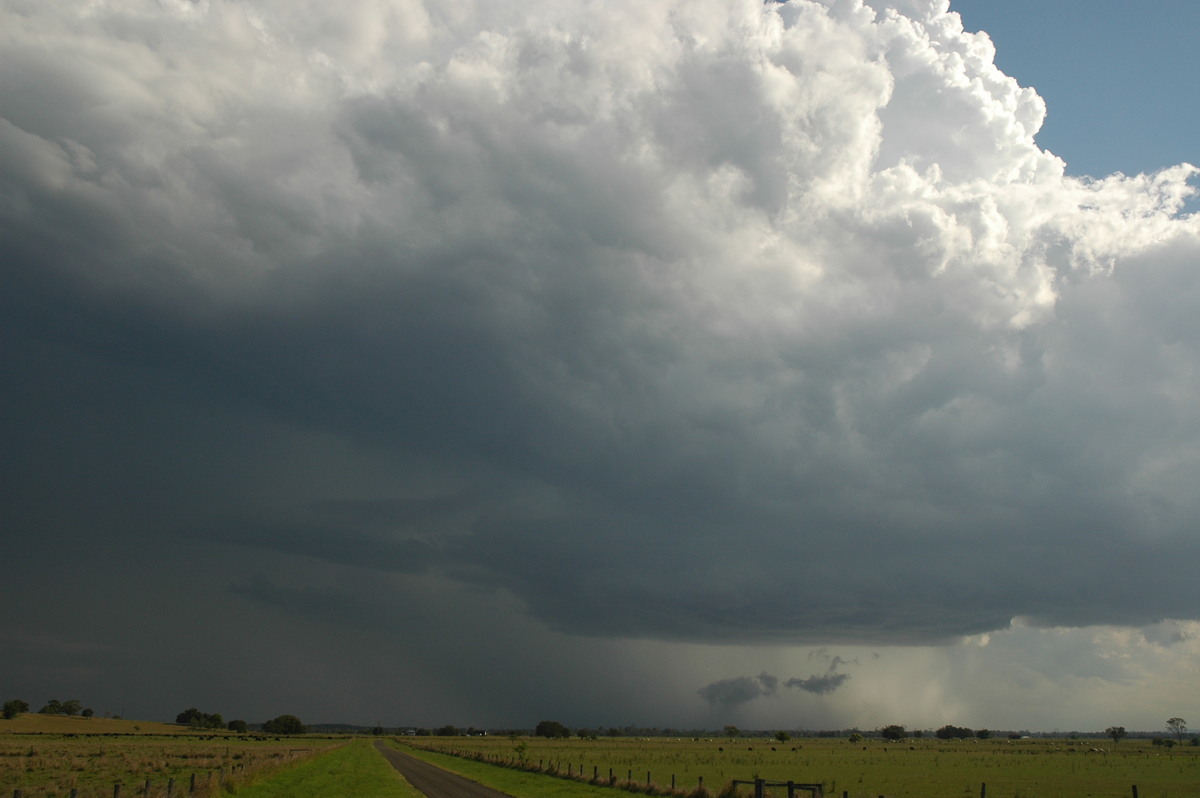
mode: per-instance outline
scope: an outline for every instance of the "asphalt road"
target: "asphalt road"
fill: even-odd
[[[418,790],[429,798],[511,798],[511,796],[489,787],[484,786],[430,764],[390,747],[383,741],[376,741],[375,746],[386,759]]]

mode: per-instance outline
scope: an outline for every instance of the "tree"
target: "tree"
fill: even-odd
[[[1177,742],[1182,743],[1183,737],[1187,730],[1187,725],[1185,720],[1179,717],[1172,717],[1166,721],[1166,727],[1171,733],[1175,735]]]
[[[976,738],[983,740],[989,739],[991,735],[991,731],[987,729],[978,729],[975,734]]]
[[[936,730],[935,735],[938,739],[963,739],[972,737],[974,733],[972,729],[964,727],[959,727],[948,724]]]
[[[2,714],[4,720],[10,720],[23,713],[29,712],[30,708],[28,703],[22,700],[16,699],[7,700],[3,705]]]
[[[538,723],[535,729],[535,735],[540,737],[553,738],[569,738],[571,734],[570,730],[562,724],[556,721],[551,721],[545,720]]]
[[[94,716],[94,711],[91,707],[82,709],[81,715],[86,718],[90,718]]]
[[[39,710],[39,714],[46,714],[50,715],[62,713],[62,703],[56,699],[51,699]]]
[[[726,736],[732,738],[740,736],[740,731],[737,726],[731,725],[726,725],[724,728],[724,732]]]
[[[175,724],[184,725],[194,729],[223,729],[226,725],[222,716],[218,713],[208,714],[193,707],[185,710],[176,716]]]
[[[880,731],[880,735],[886,740],[903,740],[907,735],[905,727],[901,725],[892,724],[885,727]]]
[[[82,704],[80,700],[76,699],[72,699],[64,702],[59,706],[62,713],[68,716],[74,716],[79,714],[82,710]]]
[[[788,742],[791,738],[789,733],[781,730],[776,733],[775,737],[780,743],[784,743]]]
[[[1126,729],[1122,726],[1111,726],[1106,729],[1105,733],[1114,740],[1114,744],[1119,743],[1120,739],[1126,736]]]
[[[263,731],[269,734],[283,735],[300,734],[305,734],[307,729],[297,716],[289,714],[283,714],[263,724]]]
[[[191,707],[176,715],[175,723],[181,725],[191,725],[192,721],[200,718],[204,715],[197,709],[199,708]]]
[[[230,720],[227,725],[227,730],[239,733],[245,733],[247,730],[247,723],[243,720]]]

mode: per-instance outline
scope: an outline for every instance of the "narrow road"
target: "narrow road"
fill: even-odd
[[[388,746],[383,740],[375,741],[375,747],[413,786],[429,798],[511,798],[511,796],[435,766]]]

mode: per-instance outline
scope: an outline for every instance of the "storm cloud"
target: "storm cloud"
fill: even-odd
[[[183,606],[200,578],[220,593],[215,612],[279,612],[322,627],[419,633],[454,627],[458,616],[401,612],[427,596],[507,612],[494,627],[587,639],[757,646],[942,644],[1010,628],[1135,627],[1196,618],[1200,456],[1200,218],[1182,212],[1197,170],[1185,164],[1154,174],[1077,179],[1033,140],[1047,111],[1039,96],[998,71],[987,35],[968,33],[944,0],[742,0],[484,3],[137,2],[112,0],[74,9],[12,0],[0,3],[0,308],[5,547],[27,575],[5,585],[16,596],[63,551],[76,566],[123,573],[134,552],[153,552],[157,581],[113,591],[166,590],[163,607]],[[65,601],[4,623],[23,640],[39,625],[68,640],[83,627],[122,639],[110,622],[87,628]],[[733,706],[777,690],[764,676],[713,681],[699,693],[710,705]],[[838,691],[849,676],[834,672],[784,682],[814,696]]]

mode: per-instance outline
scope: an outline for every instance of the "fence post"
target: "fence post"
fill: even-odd
[[[675,774],[671,774],[671,789],[673,792],[676,788],[676,779]]]
[[[113,793],[113,798],[119,798],[120,794],[121,785],[118,783],[114,784]]]
[[[765,798],[765,781],[761,778],[756,778],[754,784],[754,798]]]
[[[145,798],[149,798],[150,793],[151,785],[150,779],[146,779],[144,783],[143,791],[143,795]]]
[[[22,798],[22,793],[21,789],[18,788],[13,790],[13,798]]]
[[[647,776],[646,783],[648,787],[651,783],[651,775],[650,771],[647,771]]]
[[[980,798],[986,798],[986,783],[981,783],[980,794]]]
[[[1136,784],[1132,786],[1132,798],[1138,798],[1138,788]]]
[[[190,776],[189,793],[194,793],[196,786],[196,774],[193,772]]]

